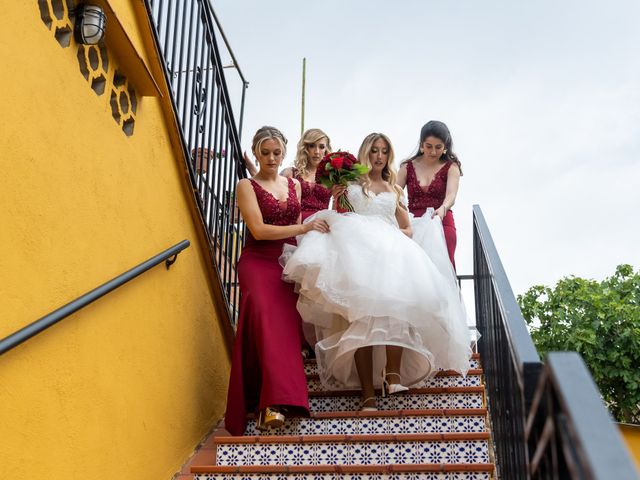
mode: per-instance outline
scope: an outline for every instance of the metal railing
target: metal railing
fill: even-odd
[[[171,247],[85,294],[10,335],[0,340],[0,355],[14,348],[22,343],[52,326],[72,314],[159,264],[165,262],[167,270],[176,261],[178,253],[190,246],[188,239],[183,241]]]
[[[178,2],[173,0],[147,0],[147,7],[151,16],[159,49],[164,60],[165,75],[171,90],[173,107],[180,130],[185,155],[188,160],[192,186],[198,193],[198,205],[212,245],[218,274],[231,323],[236,324],[239,301],[239,290],[235,266],[240,253],[245,229],[236,207],[236,183],[247,176],[240,143],[239,128],[235,122],[216,37],[216,25],[224,39],[224,34],[208,0],[187,0]],[[234,54],[230,52],[243,83],[241,118],[244,107],[244,93],[247,83],[237,65]]]
[[[535,348],[499,257],[480,207],[475,205],[473,209],[474,237],[474,283],[476,307],[476,325],[482,336],[478,344],[484,370],[488,404],[495,447],[498,478],[511,480],[524,479],[561,479],[584,480],[635,479],[639,478],[611,418],[604,407],[599,393],[579,354],[574,352],[548,353],[544,367]]]
[[[593,480],[597,479],[636,480],[640,477],[626,451],[625,446],[611,416],[603,404],[598,390],[580,355],[575,352],[554,352],[547,355],[544,368],[537,387],[526,425],[526,437],[531,454],[530,475],[532,479],[578,479]]]
[[[473,241],[476,313],[476,325],[482,336],[478,346],[486,377],[487,398],[491,414],[496,450],[501,478],[513,480],[527,478],[528,453],[524,439],[526,414],[533,398],[533,390],[542,366],[539,356],[532,341],[492,239],[489,230],[479,206],[475,205],[473,209],[474,233]]]

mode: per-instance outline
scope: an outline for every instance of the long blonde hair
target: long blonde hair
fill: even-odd
[[[308,174],[309,160],[309,156],[307,152],[307,146],[317,142],[323,138],[326,138],[327,153],[331,153],[332,149],[328,135],[320,129],[314,128],[305,131],[302,136],[297,145],[296,157],[294,161],[294,166],[298,171],[300,176],[304,177]]]
[[[393,147],[388,137],[382,133],[371,133],[363,140],[358,153],[358,159],[361,164],[365,165],[371,169],[372,167],[369,156],[374,144],[377,140],[381,139],[388,145],[388,161],[382,172],[382,178],[391,186],[397,197],[397,205],[404,209],[407,209],[401,201],[403,194],[402,190],[396,183],[397,173],[393,165],[394,157],[394,152]],[[362,175],[360,182],[364,194],[368,196],[368,193],[371,181],[368,175]]]

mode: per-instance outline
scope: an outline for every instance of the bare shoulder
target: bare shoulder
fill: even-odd
[[[280,174],[281,175],[288,178],[292,178],[294,177],[293,173],[293,169],[292,167],[288,167],[284,169],[283,169]]]
[[[455,163],[452,163],[447,173],[448,176],[455,176],[460,177],[461,173],[459,166]]]
[[[246,178],[242,178],[237,184],[237,189],[240,190],[240,189],[245,190],[248,188],[251,188],[251,183],[250,179]]]

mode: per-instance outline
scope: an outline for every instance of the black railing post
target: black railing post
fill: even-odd
[[[163,50],[165,73],[172,95],[171,100],[180,130],[180,134],[194,191],[198,192],[197,202],[208,233],[225,302],[231,323],[235,323],[239,296],[235,267],[240,251],[243,236],[238,234],[245,227],[236,221],[231,198],[235,201],[237,180],[247,176],[242,155],[239,132],[242,125],[235,122],[216,38],[216,24],[233,59],[235,67],[242,81],[241,123],[244,115],[244,100],[247,83],[230,48],[209,1],[205,0],[188,0],[178,5],[171,1],[166,9],[161,3],[157,9],[151,9],[147,0],[146,7],[152,15],[156,39],[163,39]],[[167,68],[167,64],[171,65],[171,74]]]

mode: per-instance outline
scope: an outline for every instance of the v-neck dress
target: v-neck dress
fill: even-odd
[[[448,172],[451,166],[452,162],[446,162],[435,175],[430,184],[426,186],[421,186],[417,176],[412,160],[407,163],[407,182],[408,204],[409,211],[416,217],[422,217],[429,208],[437,209],[443,204],[446,194]],[[455,270],[455,260],[454,258],[457,240],[456,230],[453,213],[450,209],[445,216],[442,222],[447,249],[451,263]]]
[[[282,268],[278,261],[285,243],[296,243],[293,238],[278,240],[256,240],[247,229],[246,240],[237,267],[241,296],[238,325],[233,350],[225,423],[227,430],[234,435],[242,435],[246,427],[246,415],[269,406],[277,405],[286,406],[289,414],[309,416],[307,385],[300,348],[301,342],[301,318],[296,309],[297,296],[292,285],[282,281]],[[252,179],[251,182],[265,223],[273,225],[291,225],[297,222],[301,210],[292,179],[288,179],[288,193],[286,202],[280,201]]]

